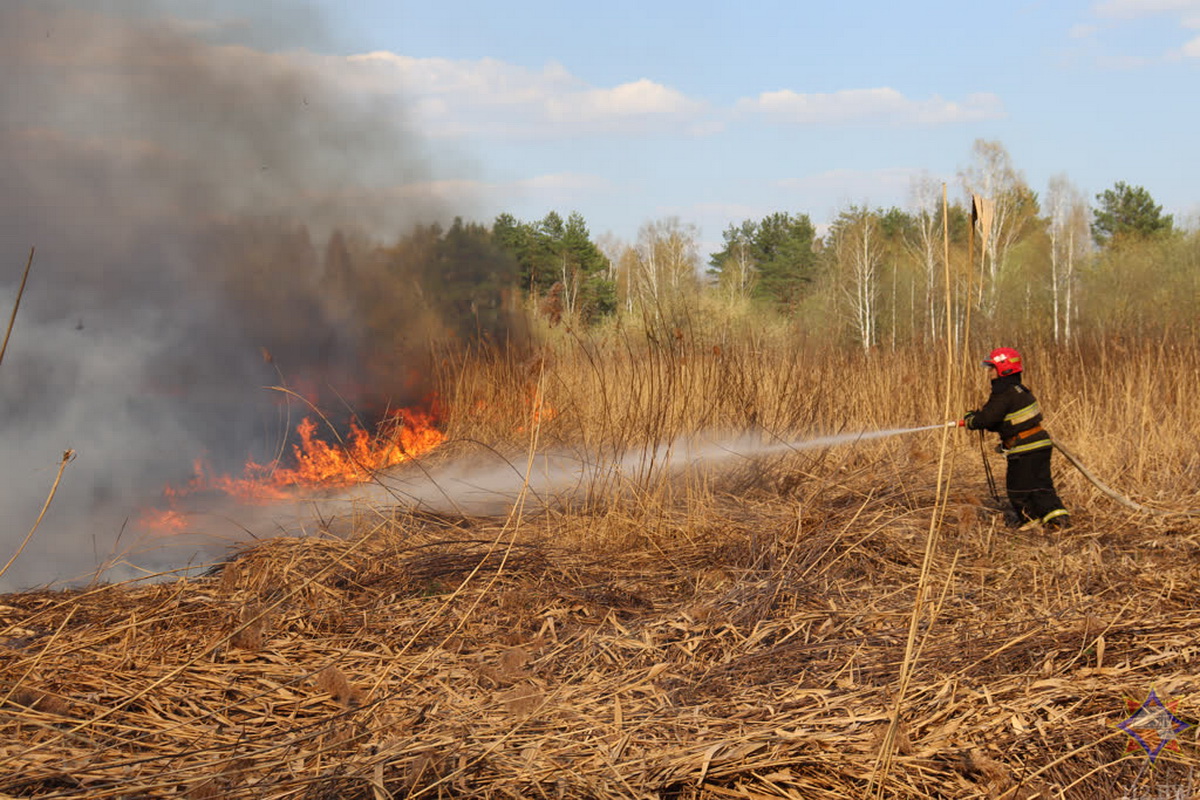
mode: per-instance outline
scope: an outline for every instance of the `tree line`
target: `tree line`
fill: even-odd
[[[1200,235],[1179,231],[1145,188],[1121,182],[1095,196],[1094,205],[1062,174],[1052,179],[1044,198],[1029,187],[1001,144],[982,140],[974,143],[972,163],[958,175],[967,199],[943,203],[943,186],[927,177],[913,182],[910,208],[875,208],[853,205],[841,210],[819,239],[805,216],[778,215],[730,226],[723,234],[724,248],[710,257],[709,273],[727,296],[749,298],[808,317],[822,316],[823,326],[866,348],[912,340],[932,341],[947,334],[962,337],[969,328],[983,332],[1041,334],[1060,342],[1070,340],[1082,328],[1147,332],[1168,326],[1193,328],[1200,295]],[[803,241],[790,243],[781,281],[777,232],[782,226]]]
[[[1042,335],[1066,342],[1085,329],[1146,333],[1174,326],[1194,330],[1200,299],[1200,233],[1180,231],[1144,187],[1119,182],[1090,201],[1064,176],[1053,177],[1044,196],[1032,191],[1000,142],[976,141],[970,164],[959,172],[961,196],[951,201],[943,184],[926,176],[913,182],[907,208],[848,205],[820,232],[808,214],[783,211],[729,225],[716,252],[701,255],[698,228],[673,217],[645,223],[632,243],[593,237],[582,214],[551,211],[540,220],[524,221],[504,212],[487,225],[456,218],[449,226],[419,226],[387,246],[335,231],[322,258],[305,255],[325,287],[336,286],[338,296],[361,295],[371,323],[386,326],[391,316],[422,317],[447,334],[509,336],[519,317],[586,328],[626,314],[675,315],[704,302],[729,314],[776,316],[803,330],[868,348],[970,334]]]
[[[821,335],[833,334],[865,348],[967,335],[968,329],[982,333],[1037,335],[1068,342],[1083,329],[1146,333],[1169,327],[1192,329],[1200,302],[1200,234],[1180,230],[1145,188],[1120,181],[1089,200],[1064,174],[1051,179],[1044,196],[1032,190],[999,141],[975,141],[970,163],[958,173],[961,196],[951,201],[948,188],[926,176],[913,182],[908,208],[849,205],[821,232],[806,213],[778,212],[730,225],[722,234],[721,248],[701,261],[697,230],[674,217],[644,224],[635,242],[589,245],[584,219],[574,212],[565,225],[555,213],[536,223],[522,223],[502,214],[492,226],[498,245],[517,262],[526,297],[562,298],[549,304],[553,315],[593,324],[622,310],[658,313],[702,295],[748,313],[772,313]]]

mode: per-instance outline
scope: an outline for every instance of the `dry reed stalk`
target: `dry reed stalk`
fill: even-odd
[[[57,473],[47,497],[33,525],[27,533],[20,544],[0,570],[0,578],[4,575],[25,549],[40,525],[56,494],[67,464],[74,459],[75,454],[73,450],[68,450],[63,453]]]
[[[941,527],[940,523],[946,507],[949,473],[946,468],[950,430],[943,429],[938,461],[935,497],[923,557],[921,573],[916,586],[916,593],[906,639],[904,659],[901,665],[892,717],[880,748],[878,763],[868,788],[881,798],[885,790],[900,730],[902,709],[909,686],[919,646],[917,640],[918,626],[924,613],[924,595],[928,585]],[[945,377],[943,387],[943,418],[950,418],[952,413],[951,403],[952,397],[954,354],[953,346],[954,338],[949,314],[947,313]],[[943,210],[944,278],[946,309],[951,308],[951,291],[950,268],[945,189],[943,184]],[[932,626],[937,617],[935,612],[929,615],[927,624]]]
[[[948,521],[941,543],[960,552],[961,566],[935,565],[926,576],[938,624],[920,629],[919,659],[906,656],[906,635],[940,494],[933,461],[913,459],[908,443],[884,442],[769,459],[726,483],[649,475],[642,487],[610,505],[601,491],[590,506],[521,511],[518,520],[382,514],[359,523],[364,534],[347,539],[275,539],[244,550],[229,573],[170,583],[0,597],[0,680],[22,691],[69,701],[70,718],[26,705],[0,708],[0,793],[25,797],[168,797],[208,786],[225,797],[526,796],[863,797],[894,705],[895,678],[904,663],[912,665],[887,790],[896,798],[983,798],[1018,787],[1074,800],[1115,798],[1134,782],[1145,760],[1124,753],[1124,701],[1158,687],[1192,714],[1200,697],[1194,666],[1200,654],[1196,524],[1151,524],[1102,504],[1089,508],[1083,531],[1052,542],[1037,534]],[[753,400],[758,421],[807,418],[749,386],[763,377],[794,392],[812,375],[867,409],[848,408],[846,426],[911,422],[916,403],[889,420],[878,409],[883,393],[905,390],[896,376],[875,377],[871,362],[783,350],[753,358],[735,342],[722,341],[720,355],[685,337],[648,345],[644,376],[633,342],[612,351],[637,412],[622,407],[623,384],[568,351],[546,359],[545,402],[569,400],[537,435],[555,436],[582,413],[592,439],[620,449],[662,421],[670,432],[710,419],[746,421],[744,399]],[[271,635],[254,652],[223,648],[232,602],[269,610]],[[332,702],[308,688],[329,667],[367,688],[360,703]],[[1155,767],[1156,781],[1183,781],[1196,762],[1194,741]],[[1145,459],[1146,479],[1187,470],[1184,441],[1171,441],[1169,457]],[[682,386],[693,395],[654,411],[654,399]],[[982,476],[961,479],[963,494],[984,492]],[[1060,429],[1072,434],[1088,420],[1067,414]],[[1160,370],[1184,370],[1168,353]],[[616,408],[597,408],[600,387]],[[1197,422],[1195,409],[1179,408],[1181,418]],[[952,512],[968,517],[957,492]],[[718,398],[716,417],[699,407]],[[1127,413],[1116,401],[1115,424]]]
[[[23,273],[14,302],[14,306],[8,323],[3,341],[0,345],[0,364],[2,364],[14,326],[19,307],[26,285],[33,261],[35,251],[35,247],[31,247],[29,255]]]

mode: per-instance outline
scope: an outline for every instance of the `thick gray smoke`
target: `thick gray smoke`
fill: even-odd
[[[65,449],[78,452],[31,546],[0,581],[0,590],[74,579],[121,547],[122,528],[168,483],[186,480],[197,455],[225,469],[248,458],[269,459],[285,434],[281,394],[262,388],[287,383],[344,400],[349,406],[409,400],[421,391],[419,370],[402,368],[403,323],[415,314],[386,302],[405,293],[383,291],[386,267],[352,255],[367,236],[395,240],[413,225],[446,218],[445,210],[402,188],[430,179],[429,153],[406,127],[398,104],[351,94],[325,78],[328,61],[309,50],[267,50],[264,30],[164,16],[165,4],[5,0],[0,6],[0,304],[6,322],[27,254],[36,245],[35,261],[8,351],[0,368],[0,565],[33,525]],[[276,13],[278,31],[302,20],[306,45],[317,40],[315,16],[303,8],[255,3],[258,17]],[[370,352],[391,354],[387,369],[369,369]]]

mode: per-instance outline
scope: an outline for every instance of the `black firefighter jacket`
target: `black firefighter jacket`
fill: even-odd
[[[981,409],[966,416],[966,428],[992,431],[999,434],[1003,450],[1009,457],[1052,446],[1050,436],[1041,426],[1043,416],[1036,398],[1021,382],[1020,373],[993,379],[991,395]]]

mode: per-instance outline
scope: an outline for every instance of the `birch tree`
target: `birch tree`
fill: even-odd
[[[638,240],[629,259],[623,259],[625,268],[630,271],[629,278],[630,293],[636,303],[645,308],[662,308],[678,297],[693,293],[697,287],[698,248],[697,243],[698,232],[694,225],[682,223],[676,216],[645,223],[639,231]]]
[[[1036,200],[1020,172],[1013,167],[1009,154],[999,141],[975,140],[972,151],[973,163],[959,174],[968,197],[977,194],[991,201],[993,213],[987,233],[987,244],[981,260],[981,271],[976,300],[977,306],[990,314],[995,313],[999,283],[1010,251],[1037,213]]]
[[[1050,220],[1049,228],[1051,268],[1051,287],[1054,341],[1070,341],[1072,334],[1072,321],[1074,317],[1074,291],[1077,261],[1087,245],[1088,227],[1088,207],[1083,195],[1064,174],[1058,174],[1050,178],[1047,195],[1047,203]]]
[[[924,329],[931,341],[938,341],[942,329],[937,311],[937,303],[942,246],[940,207],[941,203],[941,183],[927,174],[914,179],[911,189],[913,211],[912,216],[913,222],[912,235],[909,241],[909,251],[920,266],[924,279],[925,296],[924,303],[926,322]]]
[[[864,207],[852,206],[840,214],[831,227],[830,235],[833,242],[834,256],[838,269],[844,280],[842,286],[857,340],[866,351],[876,344],[879,307],[879,279],[883,258],[882,237],[878,215]]]

